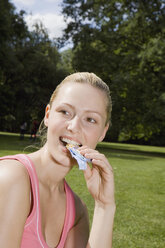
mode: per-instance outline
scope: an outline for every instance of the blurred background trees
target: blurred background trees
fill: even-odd
[[[91,0],[82,1],[74,0],[63,0],[63,13],[68,22],[63,39],[66,40],[72,39],[73,43],[73,56],[72,65],[74,70],[87,71],[93,71],[107,82],[110,86],[113,102],[112,126],[107,137],[108,140],[114,141],[118,140],[138,143],[165,144],[165,68],[165,62],[164,58],[165,52],[165,1],[156,0],[146,1],[131,1],[119,0],[121,1]]]
[[[106,141],[117,141],[159,145],[165,145],[165,62],[164,58],[165,52],[165,1],[161,0],[141,1],[131,1],[121,0],[117,1],[95,0],[63,0],[63,14],[67,21],[67,26],[59,43],[50,40],[47,32],[42,23],[35,24],[33,33],[29,31],[24,20],[25,11],[17,13],[14,7],[9,0],[0,0],[0,93],[1,105],[0,130],[18,131],[21,122],[26,120],[29,124],[32,119],[36,118],[40,121],[44,115],[43,111],[49,99],[51,93],[59,82],[68,74],[77,71],[87,71],[96,73],[99,76],[110,86],[113,103],[112,125],[106,137]],[[57,45],[65,46],[70,40],[74,48],[60,52]]]
[[[17,13],[14,6],[7,0],[0,0],[0,97],[1,101],[0,110],[0,130],[7,131],[19,131],[21,123],[26,121],[29,129],[33,119],[37,119],[40,122],[44,114],[44,109],[49,100],[51,93],[59,82],[69,73],[66,67],[64,69],[61,64],[61,56],[54,43],[50,40],[46,30],[41,22],[34,24],[34,30],[30,32],[27,27],[24,18],[25,12],[23,11]]]

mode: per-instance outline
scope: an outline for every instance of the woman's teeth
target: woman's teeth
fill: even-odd
[[[65,138],[61,138],[62,141],[68,144],[71,144],[76,146],[80,146],[82,145],[72,140]]]

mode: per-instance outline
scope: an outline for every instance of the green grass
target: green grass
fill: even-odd
[[[163,147],[156,147],[109,143],[103,143],[98,145],[98,149],[106,155],[110,162],[114,170],[115,178],[115,191],[117,208],[115,217],[113,241],[113,248],[165,248],[165,164],[165,152]],[[30,152],[24,148],[32,143],[27,135],[23,141],[19,140],[19,135],[15,134],[11,135],[7,133],[0,133],[0,156],[25,152]],[[90,224],[92,221],[94,203],[86,188],[85,182],[83,177],[83,173],[76,168],[74,168],[67,177],[67,180],[73,189],[84,201],[88,207],[90,219]]]
[[[22,140],[20,140],[19,134],[14,133],[0,132],[0,156],[4,156],[10,154],[8,155],[12,155],[20,153],[26,153],[30,152],[34,150],[33,145],[34,147],[34,143],[30,140],[30,135],[25,135],[24,139]]]

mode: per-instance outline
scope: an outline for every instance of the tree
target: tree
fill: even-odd
[[[18,61],[15,55],[15,51],[14,50],[18,41],[22,42],[26,39],[28,31],[25,23],[23,19],[24,12],[20,10],[20,14],[15,12],[15,7],[8,1],[4,0],[0,0],[0,56],[0,89],[1,107],[0,105],[1,117],[0,126],[1,128],[6,125],[6,121],[8,120],[8,116],[12,116],[15,118],[12,111],[11,107],[14,103],[14,91],[12,86],[11,88],[9,81],[11,81],[13,72],[14,72],[16,67],[17,67]],[[8,81],[8,75],[11,75]]]
[[[68,49],[67,49],[63,51],[59,54],[61,54],[61,60],[59,66],[59,67],[64,69],[66,72],[66,74],[70,74],[74,72],[73,67],[72,69],[73,54],[72,50],[70,48]]]
[[[1,130],[19,131],[20,124],[24,121],[27,121],[29,127],[33,118],[37,118],[39,122],[43,118],[44,112],[44,108],[48,102],[50,95],[60,81],[65,77],[67,72],[62,68],[61,61],[61,57],[54,43],[50,40],[46,30],[42,23],[35,23],[33,31],[30,32],[27,28],[24,19],[25,12],[23,11],[16,13],[14,6],[8,1],[0,0],[0,10],[4,16],[4,22],[0,23],[0,30],[2,30],[2,36],[0,36],[0,59],[1,63],[0,72],[0,87],[1,107],[0,105],[1,117],[0,126]]]
[[[165,138],[164,130],[165,126],[164,114],[164,101],[162,101],[162,95],[165,91],[164,78],[165,64],[163,56],[165,43],[165,31],[164,27],[165,19],[165,1],[158,0],[144,1],[128,1],[122,0],[118,1],[94,0],[79,1],[77,0],[63,0],[63,13],[68,23],[67,27],[64,31],[64,40],[72,39],[74,46],[73,50],[74,54],[73,63],[73,69],[78,70],[93,71],[107,82],[110,86],[113,102],[112,126],[109,135],[106,139],[117,140],[122,135],[123,139],[150,141],[155,142],[155,137],[163,134]]]

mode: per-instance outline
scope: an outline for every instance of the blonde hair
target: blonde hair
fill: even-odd
[[[88,84],[100,90],[105,94],[107,102],[106,110],[107,116],[105,125],[109,123],[111,118],[112,104],[110,93],[110,90],[107,84],[100,78],[93,73],[85,72],[76,72],[78,73],[74,73],[66,77],[56,88],[52,94],[50,98],[49,105],[52,106],[53,102],[57,95],[61,87],[66,83],[70,82],[77,83],[81,83]],[[40,136],[42,140],[42,145],[45,144],[46,140],[46,134],[44,130],[48,128],[44,127],[43,128],[43,123],[42,121],[39,130]]]

